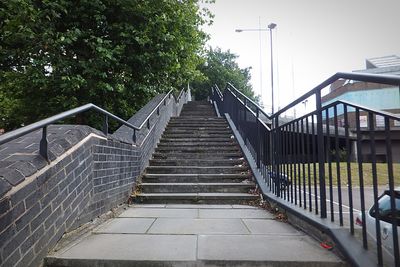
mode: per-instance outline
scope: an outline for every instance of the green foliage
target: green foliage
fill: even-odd
[[[211,88],[215,83],[222,91],[225,87],[227,82],[229,82],[247,96],[256,101],[258,101],[258,96],[255,96],[250,83],[251,76],[250,73],[250,68],[241,69],[236,62],[237,56],[229,51],[223,51],[219,48],[214,49],[209,47],[209,49],[204,57],[204,62],[198,67],[203,76],[195,81],[193,84],[194,89],[193,93],[196,99],[203,99],[207,97]]]
[[[199,10],[196,0],[38,0],[9,0],[0,2],[0,103],[0,128],[12,129],[60,112],[91,102],[124,118],[128,118],[154,95],[174,88],[178,90],[190,79],[201,75],[196,68],[201,62],[199,55],[208,36],[198,28],[208,22],[207,10]]]

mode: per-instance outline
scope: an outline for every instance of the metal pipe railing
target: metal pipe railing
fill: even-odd
[[[53,124],[59,121],[76,115],[87,111],[92,110],[104,115],[103,128],[103,132],[107,137],[108,133],[108,123],[109,117],[128,127],[134,131],[132,137],[133,143],[136,143],[136,132],[142,129],[145,124],[149,130],[150,128],[150,117],[156,112],[159,116],[159,109],[162,104],[166,105],[166,99],[171,98],[173,90],[170,90],[159,102],[146,117],[143,121],[139,126],[135,126],[130,123],[111,113],[91,103],[72,109],[39,121],[15,130],[6,133],[0,136],[0,145],[11,141],[37,130],[42,129],[42,137],[39,146],[39,154],[49,161],[48,151],[47,128],[50,124]],[[182,89],[178,97],[180,97],[185,89]],[[175,98],[176,102],[180,99]]]
[[[389,261],[389,265],[400,266],[398,231],[399,220],[396,216],[386,217],[376,214],[374,218],[375,235],[371,234],[371,225],[366,224],[367,210],[372,205],[371,210],[379,210],[380,200],[378,192],[378,179],[382,179],[382,169],[386,172],[390,210],[394,215],[400,208],[396,206],[400,193],[396,187],[396,176],[393,158],[400,153],[396,147],[392,145],[392,127],[400,128],[400,116],[338,99],[322,107],[321,90],[339,79],[348,79],[365,82],[400,85],[400,76],[351,73],[337,73],[316,87],[277,112],[269,116],[254,102],[228,83],[222,96],[217,86],[212,91],[212,99],[218,103],[218,108],[229,114],[256,163],[257,167],[270,191],[277,196],[304,209],[319,215],[322,219],[328,219],[342,227],[348,227],[351,234],[356,235],[354,217],[360,213],[362,246],[366,249],[370,248],[368,240],[376,240],[377,266],[382,266]],[[316,109],[312,112],[279,125],[279,115],[313,95],[316,97]],[[382,249],[386,245],[381,236],[381,220],[391,224],[392,238],[392,258],[383,253],[389,249]],[[368,179],[372,179],[373,195],[373,203],[367,203],[365,184]],[[272,130],[260,120],[260,112],[272,121]],[[367,117],[368,123],[361,127],[360,115]],[[368,166],[372,168],[372,178],[367,178]],[[378,162],[378,151],[380,156],[385,155],[384,163]],[[383,118],[383,125],[377,126],[378,117]],[[380,164],[380,174],[378,175],[378,164]],[[341,151],[346,152],[341,156]]]

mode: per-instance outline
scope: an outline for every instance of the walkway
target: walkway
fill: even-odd
[[[47,259],[48,266],[222,266],[345,266],[341,260],[329,251],[322,249],[318,242],[286,223],[276,221],[269,212],[252,206],[232,205],[147,204],[131,206],[117,217],[108,221],[97,228],[89,235],[62,249],[55,253],[49,255]]]

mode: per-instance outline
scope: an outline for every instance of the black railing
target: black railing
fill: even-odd
[[[346,79],[400,86],[400,77],[395,76],[349,73],[337,73],[312,90],[279,111],[269,116],[255,103],[235,89],[231,84],[227,84],[223,94],[215,86],[212,90],[212,98],[217,104],[219,110],[227,113],[245,142],[268,189],[276,196],[307,211],[317,214],[322,218],[346,227],[352,235],[357,235],[359,227],[355,223],[361,226],[362,245],[366,249],[370,246],[376,247],[377,263],[380,267],[385,264],[400,266],[398,228],[400,221],[400,192],[397,188],[400,178],[400,163],[393,163],[393,157],[400,161],[400,116],[339,100],[322,107],[321,90],[339,79]],[[300,117],[285,121],[280,118],[283,114],[312,96],[315,97],[316,106],[314,111]],[[387,202],[379,198],[382,184],[386,186]],[[366,189],[365,183],[372,185]],[[386,213],[381,212],[386,208]],[[262,113],[263,119],[259,118]]]
[[[166,99],[173,97],[173,90],[170,90],[159,102],[147,116],[139,126],[135,126],[130,123],[107,111],[93,104],[87,104],[61,113],[37,122],[15,130],[4,134],[0,136],[0,145],[16,139],[20,137],[40,129],[42,129],[42,137],[39,146],[39,154],[49,161],[48,149],[47,130],[48,126],[62,120],[90,110],[93,110],[104,115],[102,132],[103,131],[104,135],[108,136],[108,122],[109,118],[113,119],[126,126],[132,129],[132,142],[136,144],[136,132],[141,130],[145,125],[150,130],[150,119],[156,112],[159,116],[161,105],[166,105]],[[185,90],[183,89],[176,100],[179,100]]]

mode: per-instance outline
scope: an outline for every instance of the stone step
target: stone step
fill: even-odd
[[[180,203],[187,204],[191,203],[202,204],[245,204],[251,201],[257,200],[260,196],[246,193],[142,193],[137,195],[135,199],[136,202],[157,203]]]
[[[179,152],[184,153],[205,153],[209,154],[214,153],[219,154],[227,152],[234,152],[239,151],[241,150],[237,147],[175,147],[169,146],[171,147],[157,147],[154,152],[169,153],[175,153]]]
[[[225,118],[220,117],[204,118],[197,118],[193,120],[190,120],[186,118],[180,117],[172,117],[170,120],[170,122],[187,122],[191,123],[195,122],[202,123],[219,123],[226,122]]]
[[[170,139],[173,138],[233,138],[233,134],[219,133],[163,133],[162,138]]]
[[[216,146],[229,147],[233,147],[231,146],[237,147],[237,145],[236,143],[231,141],[229,142],[200,142],[196,141],[190,142],[163,142],[163,140],[161,140],[161,141],[158,145],[158,147],[201,147],[208,146],[206,147]]]
[[[197,166],[231,166],[240,165],[244,164],[245,160],[243,158],[240,158],[236,159],[217,159],[211,160],[205,159],[201,160],[193,159],[188,159],[190,160],[184,159],[175,160],[169,159],[151,159],[149,163],[150,166],[190,166],[188,165]]]
[[[193,152],[189,153],[180,153],[176,152],[170,153],[161,153],[157,152],[153,153],[153,158],[156,159],[209,159],[233,159],[242,158],[243,156],[241,152],[237,151],[229,151],[231,152],[219,153],[197,153]]]
[[[148,166],[146,169],[146,173],[151,174],[226,174],[243,173],[248,171],[248,166],[209,166],[205,167],[199,166]]]
[[[192,116],[197,117],[217,117],[215,113],[216,112],[208,112],[202,111],[204,112],[186,112],[181,114],[181,117],[188,117]]]
[[[164,134],[194,134],[192,133],[201,134],[232,134],[232,133],[231,129],[227,128],[214,129],[210,128],[199,128],[201,127],[194,129],[188,129],[182,128],[184,129],[176,128],[171,128],[165,129]]]
[[[231,142],[235,143],[235,139],[230,137],[220,138],[209,137],[207,138],[162,138],[160,141],[160,143],[180,143],[199,142],[215,142],[213,143],[220,142],[222,143],[227,142]]]
[[[231,129],[230,128],[228,125],[218,124],[210,125],[202,124],[204,125],[194,124],[173,124],[169,123],[165,130],[170,130],[174,129],[181,130],[221,130]]]
[[[255,184],[252,182],[243,182],[239,183],[141,183],[142,193],[248,193],[251,188],[254,188]]]
[[[244,180],[250,179],[251,177],[250,173],[246,173],[244,174],[144,174],[142,178],[142,182],[147,183],[181,183],[179,182],[188,183],[205,183],[209,182],[214,183],[234,183],[241,182]]]

